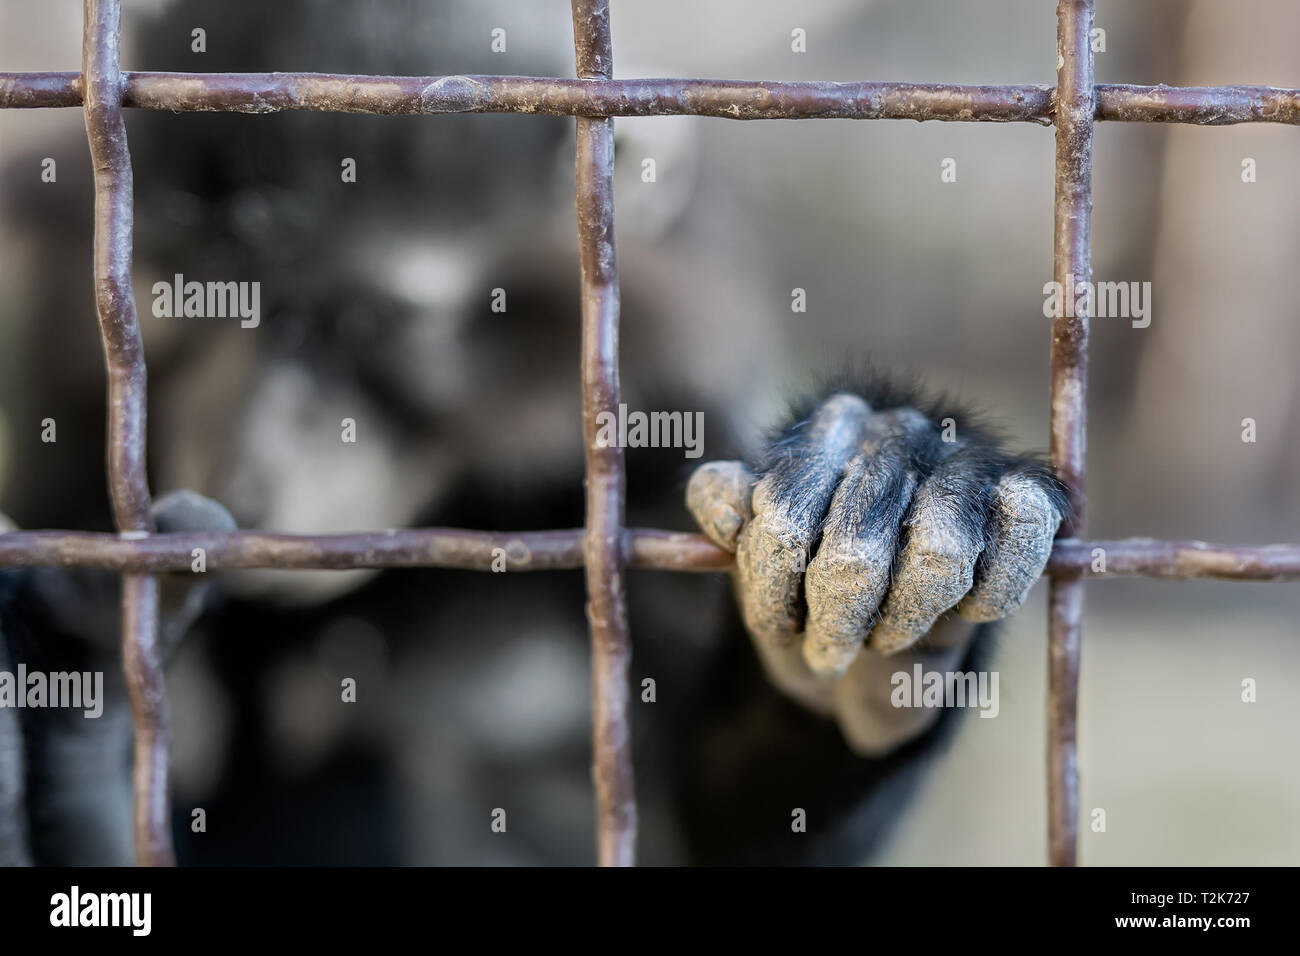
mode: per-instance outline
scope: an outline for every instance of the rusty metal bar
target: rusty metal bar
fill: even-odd
[[[1053,123],[1053,87],[1034,85],[995,86],[874,82],[771,82],[660,78],[615,80],[473,75],[410,77],[303,73],[202,74],[126,72],[123,106],[167,111],[229,111],[259,113],[293,110],[372,113],[385,115],[490,112],[549,115],[627,116],[695,115],[744,120],[821,118]],[[1300,90],[1257,86],[1183,87],[1101,84],[1096,86],[1095,119],[1105,121],[1225,125],[1258,122],[1300,125]],[[0,73],[0,108],[57,108],[83,105],[80,73]]]
[[[136,540],[106,533],[50,531],[0,533],[0,568],[76,567],[140,573],[191,572],[195,548],[202,548],[206,570],[245,569],[319,569],[448,568],[488,571],[503,560],[508,571],[544,571],[584,568],[585,531],[581,528],[531,532],[488,532],[434,528],[313,536],[251,532],[159,534]],[[629,528],[624,533],[625,562],[632,568],[703,572],[728,569],[733,557],[698,534]]]
[[[625,557],[624,552],[625,468],[623,450],[615,444],[605,445],[598,440],[598,415],[616,410],[620,400],[618,356],[619,295],[615,245],[613,181],[614,135],[612,118],[577,118],[575,193],[582,284],[582,378],[584,433],[586,445],[586,533],[584,549],[592,646],[593,766],[597,803],[598,865],[627,866],[634,864],[637,820],[628,716],[628,670],[631,654],[627,618]],[[582,82],[610,78],[612,63],[608,0],[572,0],[576,67]]]
[[[1259,122],[1300,125],[1300,90],[1255,86],[1213,87],[1179,87],[1100,84],[1096,86],[1096,119],[1101,121],[1171,123],[1217,126]]]
[[[1300,546],[1278,544],[1254,547],[1225,547],[1198,541],[1164,541],[1144,538],[1100,541],[1057,540],[1049,565],[1049,573],[1060,575],[1081,575],[1093,579],[1137,575],[1172,580],[1205,579],[1282,582],[1300,580]]]
[[[433,77],[400,77],[303,73],[233,74],[129,73],[124,104],[147,109],[254,112],[304,110],[398,114],[477,112],[597,116],[703,115],[734,119],[806,118],[975,120],[1050,123],[1051,88],[1042,86],[1003,87],[896,83],[764,82],[656,78],[613,80],[607,77],[563,78],[468,75]],[[76,73],[0,74],[0,106],[19,108],[78,106],[81,96]]]
[[[159,645],[159,590],[157,577],[151,574],[125,574],[122,580],[123,663],[134,726],[133,755],[134,819],[137,860],[141,866],[166,866],[176,864],[172,844],[168,782],[170,727],[162,661]]]
[[[1076,282],[1091,280],[1090,236],[1092,147],[1095,104],[1090,36],[1094,21],[1094,0],[1058,0],[1055,199],[1054,206],[1054,279],[1072,298]],[[1050,588],[1048,729],[1049,863],[1072,867],[1077,861],[1078,774],[1076,739],[1078,678],[1083,594],[1083,581],[1077,574],[1053,573]],[[1053,464],[1069,489],[1074,514],[1062,533],[1073,536],[1082,530],[1085,504],[1086,400],[1088,317],[1086,310],[1064,310],[1053,320],[1051,355],[1051,448]]]
[[[527,532],[493,532],[443,528],[430,528],[311,536],[255,532],[161,534],[135,539],[107,533],[63,531],[18,531],[0,534],[0,569],[41,567],[90,568],[126,573],[190,573],[196,547],[202,549],[207,570],[260,569],[322,570],[436,568],[489,571],[502,556],[509,571],[545,571],[583,568],[585,533],[582,528]],[[1213,545],[1197,541],[1168,541],[1136,538],[1092,541],[1057,539],[1047,573],[1102,578],[1140,576],[1171,580],[1206,579],[1270,582],[1300,581],[1300,546],[1282,544],[1248,547]],[[685,572],[727,571],[733,556],[698,534],[650,529],[625,529],[624,551],[628,568]],[[1104,568],[1095,568],[1099,550],[1104,556]]]
[[[132,173],[121,102],[123,84],[120,69],[120,0],[85,0],[82,64],[85,94],[84,114],[94,174],[95,198],[94,243],[94,275],[97,310],[105,349],[108,379],[108,476],[115,522],[120,532],[144,536],[153,530],[145,463],[146,375],[142,344],[132,291]],[[135,835],[138,861],[146,866],[174,864],[166,796],[168,735],[165,691],[157,644],[158,593],[156,579],[146,575],[127,575],[123,583],[122,626],[123,661],[134,724]]]

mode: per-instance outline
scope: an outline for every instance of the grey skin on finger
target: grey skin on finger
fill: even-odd
[[[741,593],[741,607],[746,627],[756,639],[784,646],[796,642],[804,619],[800,588],[810,549],[821,530],[822,521],[845,466],[860,449],[871,409],[860,397],[836,393],[771,451],[767,468],[755,487],[752,500],[753,518],[741,531],[737,543],[737,567]]]
[[[914,438],[932,427],[916,409],[901,409],[871,416],[861,451],[847,464],[824,521],[821,540],[806,573],[805,586],[808,615],[802,656],[812,672],[827,677],[840,676],[857,655],[889,586],[900,525],[917,487],[917,472],[909,450]]]

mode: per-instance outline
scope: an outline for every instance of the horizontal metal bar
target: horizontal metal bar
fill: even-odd
[[[1300,90],[1255,86],[1215,87],[1188,87],[1117,85],[1099,84],[1094,87],[1097,101],[1095,119],[1099,121],[1169,123],[1220,126],[1259,122],[1300,125]]]
[[[121,536],[109,533],[62,531],[17,531],[0,534],[0,568],[81,567],[126,572],[189,572],[199,547],[207,569],[315,569],[334,570],[429,567],[490,571],[495,566],[518,572],[583,568],[583,529],[518,532],[495,532],[440,528],[309,536],[249,531]],[[1168,541],[1134,538],[1108,541],[1057,540],[1048,571],[1092,577],[1139,576],[1173,579],[1208,578],[1256,581],[1300,581],[1300,545],[1229,547],[1194,541]],[[693,572],[729,570],[733,557],[698,534],[646,529],[628,529],[625,538],[628,563],[633,568]]]
[[[1300,580],[1300,546],[1283,544],[1249,547],[1229,547],[1197,541],[1170,541],[1145,538],[1088,541],[1061,539],[1057,541],[1047,569],[1051,572],[1064,574],[1077,573],[1094,579],[1118,576],[1141,576],[1177,580],[1210,578],[1225,580],[1286,582]]]
[[[126,72],[123,105],[154,110],[264,112],[303,110],[381,114],[426,114],[476,112],[590,116],[695,115],[744,120],[829,118],[1052,123],[1054,87],[1037,85],[1000,86],[871,82],[767,82],[691,79],[586,79],[498,76],[403,77],[301,73],[221,74]],[[1096,86],[1096,120],[1221,125],[1256,122],[1300,124],[1300,90],[1256,86],[1183,87],[1100,84]],[[82,104],[82,83],[78,73],[0,73],[0,108],[73,108]]]
[[[104,533],[53,531],[17,531],[0,534],[0,568],[43,567],[83,567],[119,571],[190,571],[197,558],[193,549],[201,548],[206,569],[324,569],[329,570],[428,567],[492,570],[531,571],[572,569],[584,567],[584,532],[582,528],[533,532],[493,532],[432,528],[311,536],[279,534],[257,531],[161,534],[137,538]],[[653,530],[635,530],[626,541],[628,561],[634,567],[687,571],[719,570],[731,565],[731,556],[699,535]]]
[[[594,116],[701,115],[740,119],[787,118],[865,118],[964,119],[1050,122],[1051,87],[971,87],[921,84],[800,82],[771,83],[666,79],[580,79],[495,76],[392,77],[321,74],[214,74],[128,73],[124,105],[163,110],[214,110],[262,113],[289,109],[392,114],[496,112]],[[74,107],[81,103],[79,73],[54,74],[0,74],[0,107]]]

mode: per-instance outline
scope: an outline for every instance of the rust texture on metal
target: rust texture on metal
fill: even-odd
[[[1049,565],[1048,572],[1062,575],[1081,574],[1090,578],[1102,579],[1114,576],[1142,576],[1172,580],[1193,579],[1213,579],[1242,581],[1283,582],[1300,580],[1300,547],[1282,544],[1251,547],[1228,547],[1197,541],[1168,541],[1145,538],[1083,541],[1058,538]]]
[[[387,76],[312,73],[194,73],[130,72],[124,74],[123,106],[155,110],[263,113],[296,110],[400,115],[476,112],[603,117],[689,115],[741,120],[786,119],[892,119],[921,121],[1053,123],[1055,89],[1040,85],[972,85],[883,82],[762,81],[667,78],[566,78],[485,75]],[[1186,87],[1097,84],[1095,118],[1102,121],[1228,125],[1244,123],[1300,124],[1300,90],[1257,86]],[[37,73],[0,73],[0,108],[69,108],[83,105],[80,73]]]
[[[0,568],[85,567],[124,573],[191,573],[194,548],[202,548],[207,571],[255,569],[322,570],[432,568],[490,571],[495,562],[511,571],[553,571],[584,567],[584,529],[518,532],[487,532],[448,528],[427,528],[326,535],[292,535],[253,531],[161,534],[135,539],[108,533],[56,531],[18,531],[0,534]],[[1116,540],[1057,539],[1047,570],[1052,574],[1104,578],[1138,576],[1172,580],[1193,578],[1270,582],[1300,581],[1300,546],[1280,544],[1251,547],[1231,547],[1196,541],[1170,541],[1136,538]],[[626,565],[632,569],[689,572],[729,571],[734,557],[699,534],[634,528],[624,531]]]
[[[1094,20],[1093,0],[1060,0],[1058,7],[1055,200],[1054,205],[1054,279],[1067,297],[1073,297],[1076,283],[1090,281],[1091,171],[1095,106],[1091,36]],[[1051,577],[1049,607],[1047,734],[1049,841],[1049,862],[1054,865],[1074,865],[1077,858],[1078,778],[1077,757],[1077,696],[1083,600],[1083,581],[1075,574],[1061,573]],[[1089,318],[1086,309],[1062,310],[1052,324],[1050,429],[1052,462],[1068,488],[1073,514],[1061,531],[1068,536],[1082,531],[1085,503],[1086,393]]]
[[[114,519],[120,532],[144,535],[153,530],[145,463],[146,375],[142,341],[134,304],[131,273],[133,220],[132,172],[121,103],[120,0],[85,0],[82,62],[85,93],[84,115],[94,174],[94,277],[96,305],[104,344],[108,378],[108,476]],[[122,606],[123,663],[134,726],[135,835],[138,861],[145,865],[173,864],[167,794],[168,735],[166,699],[158,642],[158,593],[156,580],[146,575],[128,575],[124,580]]]
[[[624,553],[625,463],[622,447],[599,441],[601,413],[616,413],[620,400],[619,361],[619,294],[615,244],[613,179],[614,135],[612,118],[577,118],[575,197],[581,276],[583,430],[586,447],[586,514],[585,563],[592,648],[593,768],[597,802],[597,861],[605,867],[634,864],[637,821],[628,712],[628,671],[631,655],[626,596],[626,562]],[[608,0],[572,0],[577,73],[584,81],[610,78],[612,63]]]
[[[133,722],[133,763],[134,823],[137,860],[142,865],[155,866],[175,865],[171,834],[171,817],[168,787],[170,728],[164,676],[159,643],[159,583],[156,576],[149,574],[125,574],[122,580],[122,635],[123,663]]]

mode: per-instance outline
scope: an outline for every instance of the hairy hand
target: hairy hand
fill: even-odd
[[[736,554],[736,583],[743,619],[773,679],[789,694],[820,710],[840,711],[831,685],[861,657],[896,671],[901,652],[963,649],[973,628],[953,628],[922,641],[950,609],[971,623],[999,620],[1019,608],[1050,555],[1052,540],[1067,508],[1063,488],[1048,468],[1035,460],[1004,453],[986,430],[938,407],[918,408],[916,400],[880,385],[854,391],[837,391],[812,406],[771,445],[756,473],[737,461],[710,462],[695,471],[687,490],[687,506],[707,537]],[[855,667],[854,681],[880,694],[865,662]]]

